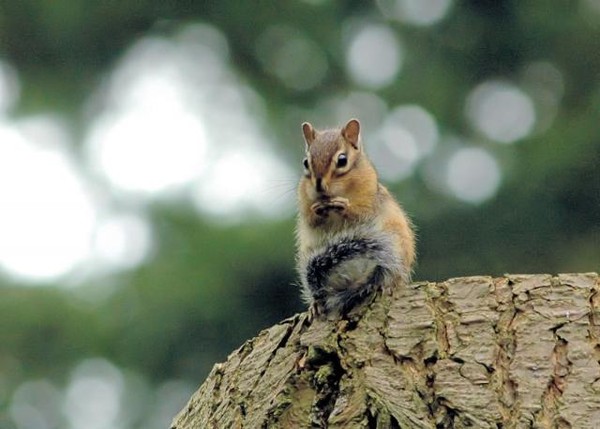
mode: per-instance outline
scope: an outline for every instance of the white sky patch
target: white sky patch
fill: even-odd
[[[26,139],[17,128],[0,124],[0,220],[0,267],[9,273],[24,280],[49,280],[66,274],[89,255],[91,237],[94,229],[96,210],[91,194],[82,181],[66,151],[55,148],[45,148]]]
[[[512,143],[527,137],[533,130],[536,120],[536,114],[533,103],[530,97],[512,83],[497,81],[487,81],[476,87],[468,96],[466,106],[466,115],[476,129],[488,138],[500,143]]]
[[[443,19],[448,13],[453,2],[452,0],[378,0],[377,3],[384,15],[389,18],[399,20],[406,23],[421,26],[426,26],[434,24]]]
[[[479,148],[464,148],[456,151],[448,161],[446,178],[449,191],[457,198],[468,203],[477,204],[484,202],[495,195],[500,185],[501,179],[501,172],[498,164],[495,158],[486,150]]]
[[[403,50],[397,35],[390,27],[380,24],[370,24],[352,32],[346,55],[347,67],[351,77],[358,84],[374,90],[391,84],[396,78],[402,67],[403,59]]]

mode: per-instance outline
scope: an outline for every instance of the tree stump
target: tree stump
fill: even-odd
[[[484,276],[457,278],[438,283],[423,282],[395,288],[391,296],[380,294],[355,314],[341,320],[310,320],[306,313],[299,314],[263,331],[231,354],[225,363],[215,365],[207,379],[172,423],[172,429],[243,428],[600,428],[600,279],[597,273],[550,275],[508,275],[498,278]]]

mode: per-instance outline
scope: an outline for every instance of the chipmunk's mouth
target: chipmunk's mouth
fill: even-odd
[[[332,200],[332,195],[324,194],[319,194],[317,198],[317,201],[322,202],[330,202],[331,198]]]

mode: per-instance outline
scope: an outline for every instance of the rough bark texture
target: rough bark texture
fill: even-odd
[[[333,321],[309,320],[307,313],[299,314],[264,331],[231,354],[225,363],[215,365],[207,379],[171,424],[176,429],[233,428],[590,428],[600,428],[600,280],[597,273],[541,275],[508,275],[502,278],[480,277],[455,278],[441,283],[421,283],[397,287],[392,296],[382,295],[348,319]]]

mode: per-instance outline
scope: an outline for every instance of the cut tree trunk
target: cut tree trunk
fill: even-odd
[[[263,331],[230,355],[225,363],[215,365],[207,379],[172,423],[173,429],[241,428],[600,428],[600,280],[597,273],[541,275],[508,275],[502,278],[480,277],[458,278],[439,283],[419,283],[397,287],[390,296],[380,294],[356,313],[343,320],[310,320],[306,313],[299,314]]]

